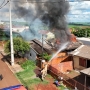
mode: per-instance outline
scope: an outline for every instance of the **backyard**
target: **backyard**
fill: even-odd
[[[29,90],[49,90],[47,89],[54,90],[64,90],[66,88],[65,85],[61,85],[58,87],[57,87],[53,84],[55,79],[51,76],[49,74],[44,78],[46,79],[42,81],[39,77],[36,76],[40,73],[40,69],[36,67],[35,61],[28,60],[22,64],[21,65],[21,66],[24,70],[21,72],[16,73],[17,78],[20,80],[23,85],[28,87]]]

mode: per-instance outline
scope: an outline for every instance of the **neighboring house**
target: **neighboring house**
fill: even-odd
[[[30,50],[25,53],[25,57],[30,60],[36,60],[38,55],[41,55],[43,53],[51,54],[52,53],[51,48],[49,45],[45,44],[44,44],[42,48],[42,43],[39,41],[35,39],[33,40],[31,40],[30,43],[30,48],[31,46]]]
[[[70,53],[71,56],[73,56],[74,65],[74,69],[78,69],[81,70],[87,68],[89,68],[90,66],[90,46],[84,45],[82,45],[75,50]]]
[[[73,58],[72,57],[73,62],[73,66],[75,70],[79,72],[79,75],[76,77],[73,78],[78,81],[80,83],[84,85],[89,88],[89,89],[82,89],[85,90],[89,90],[90,89],[89,86],[90,88],[90,46],[84,45],[82,45],[73,51],[69,53]],[[80,90],[82,90],[81,88]]]
[[[30,46],[30,50],[25,53],[25,57],[30,60],[36,60],[37,59],[37,55],[38,53],[31,47]]]

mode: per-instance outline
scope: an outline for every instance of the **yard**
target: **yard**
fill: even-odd
[[[38,77],[37,76],[37,75],[39,72],[40,71],[38,67],[37,69],[35,62],[33,61],[27,60],[29,61],[27,61],[22,64],[21,65],[23,69],[24,67],[24,70],[22,72],[16,73],[17,78],[19,78],[19,79],[23,85],[27,86],[29,90],[49,90],[47,89],[52,90],[65,90],[63,89],[67,88],[62,85],[58,87],[56,87],[53,83],[55,79],[49,75],[46,76],[44,81],[43,81]]]

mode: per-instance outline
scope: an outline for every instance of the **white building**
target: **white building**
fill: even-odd
[[[29,27],[27,26],[24,26],[20,27],[12,27],[12,31],[15,32],[19,33],[25,30],[25,29],[29,29]]]
[[[80,37],[81,38],[76,38],[83,43],[85,45],[90,45],[90,38]]]

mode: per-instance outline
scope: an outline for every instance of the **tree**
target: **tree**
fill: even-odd
[[[73,28],[72,32],[75,36],[80,37],[90,37],[90,28]]]
[[[13,39],[14,55],[17,56],[23,57],[25,53],[25,52],[30,50],[30,44],[22,39],[23,38],[18,37]],[[9,39],[5,45],[5,48],[4,49],[5,53],[10,54],[10,50],[11,52],[10,47],[10,41]]]

